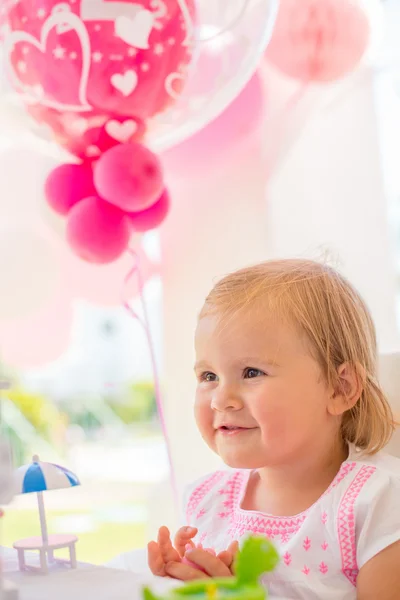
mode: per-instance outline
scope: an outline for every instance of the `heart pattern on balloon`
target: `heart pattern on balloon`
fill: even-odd
[[[15,87],[24,93],[28,101],[39,101],[41,105],[61,111],[70,111],[81,112],[88,111],[92,108],[87,99],[87,91],[91,60],[91,50],[90,39],[85,26],[77,15],[67,11],[55,11],[43,24],[41,31],[40,39],[24,31],[15,30],[8,33],[4,41],[5,57],[6,68]],[[48,41],[53,29],[57,32],[59,27],[67,27],[77,35],[80,44],[82,60],[82,65],[77,92],[77,102],[73,104],[66,102],[61,98],[51,98],[46,92],[45,82],[41,86],[43,93],[38,94],[38,86],[24,83],[14,68],[11,58],[17,45],[23,43],[29,48],[33,48],[47,58],[55,50]]]
[[[136,89],[138,82],[138,76],[136,72],[132,70],[129,70],[124,73],[116,73],[111,76],[111,82],[113,86],[125,96],[129,96]]]
[[[123,143],[128,142],[137,131],[138,129],[138,125],[135,120],[129,119],[123,122],[118,121],[113,119],[107,122],[105,126],[105,129],[108,135],[117,141]]]
[[[71,11],[71,7],[68,3],[62,3],[55,6],[54,7],[52,11],[52,14],[61,13],[66,13],[64,12],[70,13]],[[60,34],[66,33],[72,30],[71,26],[70,24],[66,22],[62,22],[57,25],[56,28],[57,33]]]
[[[193,55],[193,48],[186,46],[190,20],[195,21],[196,0],[65,0],[36,0],[37,8],[32,8],[32,0],[11,0],[5,3],[4,20],[8,27],[3,31],[2,47],[10,82],[14,90],[21,98],[26,109],[36,122],[49,126],[57,143],[79,159],[91,161],[117,145],[132,141],[142,142],[158,114],[170,119],[173,101],[178,98],[188,77],[188,67]]]
[[[122,15],[117,18],[115,22],[115,34],[129,45],[139,49],[149,49],[149,38],[153,28],[155,19],[153,12],[146,10],[142,10],[133,18]]]

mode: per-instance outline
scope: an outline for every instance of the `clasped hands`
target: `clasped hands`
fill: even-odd
[[[208,578],[232,577],[234,561],[238,548],[238,542],[232,542],[228,549],[217,554],[212,550],[203,548],[201,544],[196,546],[193,540],[199,531],[194,527],[183,527],[178,531],[172,544],[170,533],[166,526],[159,529],[157,542],[153,541],[148,544],[148,562],[151,572],[155,575],[161,577],[168,577],[184,581]]]

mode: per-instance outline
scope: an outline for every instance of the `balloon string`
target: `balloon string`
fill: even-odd
[[[154,345],[150,329],[150,324],[147,307],[143,292],[143,280],[140,268],[140,263],[138,255],[133,249],[127,250],[134,260],[134,264],[124,279],[122,304],[131,317],[140,323],[144,331],[149,350],[154,383],[154,390],[157,408],[163,435],[165,441],[170,472],[171,482],[175,506],[179,506],[179,498],[176,474],[173,463],[171,444],[166,422],[162,399],[161,388]],[[143,313],[143,319],[134,311],[125,297],[124,293],[130,281],[135,275],[137,279],[139,290],[139,296]]]

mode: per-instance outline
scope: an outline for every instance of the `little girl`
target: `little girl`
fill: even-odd
[[[332,268],[306,260],[271,261],[231,274],[219,282],[209,295],[199,317],[195,343],[197,388],[195,410],[197,424],[205,441],[230,468],[208,475],[190,487],[186,504],[187,526],[179,531],[173,548],[167,528],[160,529],[158,542],[149,543],[149,565],[154,574],[184,579],[230,575],[238,541],[250,533],[264,535],[273,540],[281,555],[280,566],[265,582],[273,598],[289,600],[398,600],[400,596],[400,460],[381,452],[394,431],[394,416],[377,380],[375,331],[368,309],[354,288]]]

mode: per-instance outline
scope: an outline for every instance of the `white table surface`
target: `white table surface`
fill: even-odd
[[[177,583],[171,580],[153,577],[146,568],[146,557],[144,551],[133,551],[120,556],[110,563],[110,567],[102,566],[95,566],[83,563],[78,563],[78,569],[72,570],[66,566],[58,565],[50,566],[50,573],[46,575],[30,572],[19,572],[18,567],[17,553],[14,549],[0,548],[5,578],[15,583],[19,588],[19,600],[142,600],[142,590],[144,585],[149,585],[153,591],[161,596],[169,589],[176,587]],[[35,556],[28,558],[35,565]],[[280,600],[270,596],[268,600]]]
[[[129,571],[117,570],[117,569],[80,563],[77,570],[71,570],[67,567],[60,565],[54,565],[47,576],[32,572],[19,572],[18,567],[17,554],[15,550],[2,548],[4,577],[13,582],[19,587],[20,600],[142,600],[141,592],[144,585],[149,584],[155,592],[161,594],[174,585],[170,580],[155,578],[147,573],[142,575]],[[32,555],[31,559],[35,565],[35,559]]]

